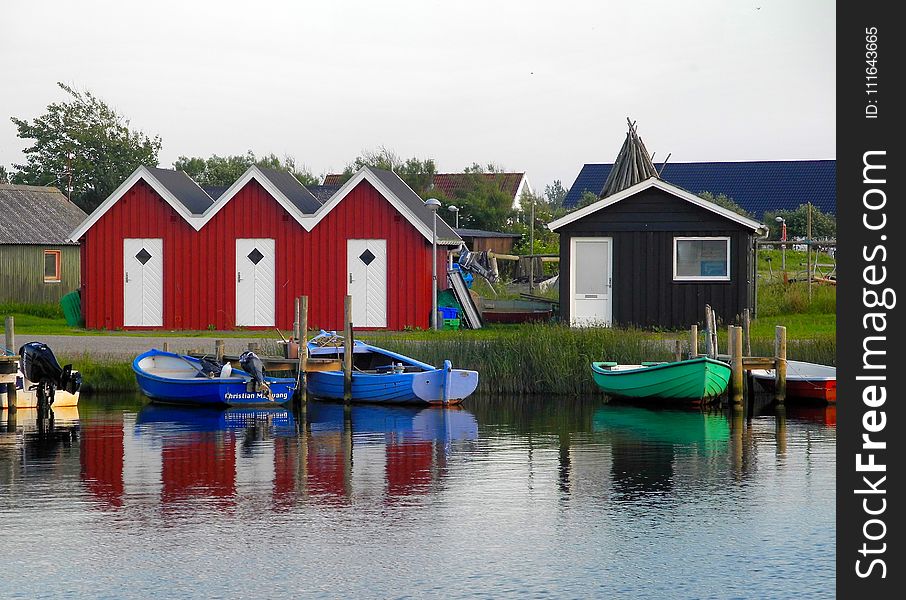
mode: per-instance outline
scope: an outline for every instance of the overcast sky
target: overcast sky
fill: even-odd
[[[640,135],[657,160],[672,152],[671,162],[835,158],[835,3],[828,0],[579,1],[409,0],[312,2],[267,0],[170,2],[8,0],[3,3],[0,36],[0,165],[21,162],[25,142],[17,138],[9,116],[32,118],[66,95],[54,85],[58,80],[95,93],[130,119],[133,127],[162,137],[161,166],[169,167],[178,156],[245,153],[290,155],[317,174],[339,170],[363,150],[386,146],[403,156],[434,157],[441,171],[459,171],[473,162],[498,164],[510,170],[526,171],[536,190],[557,178],[569,187],[584,162],[612,162],[623,142],[627,115],[637,121]]]

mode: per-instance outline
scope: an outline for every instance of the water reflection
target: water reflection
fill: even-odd
[[[52,580],[28,577],[26,567],[6,571],[22,595],[65,595],[71,581],[116,582],[136,594],[174,597],[251,596],[263,589],[287,596],[301,589],[328,589],[342,596],[427,596],[416,582],[422,570],[438,582],[436,590],[458,590],[463,580],[491,595],[585,596],[591,588],[601,597],[675,597],[676,581],[697,581],[702,595],[741,597],[757,588],[765,597],[832,596],[835,463],[835,410],[763,407],[754,412],[651,409],[603,402],[596,398],[476,398],[461,409],[358,406],[312,403],[301,413],[280,409],[191,409],[141,404],[140,400],[86,398],[69,414],[54,413],[53,429],[42,429],[28,410],[0,417],[0,510],[9,555],[30,563],[52,554],[59,571]],[[714,570],[714,560],[728,555],[751,569]],[[273,555],[279,554],[287,577],[273,578]],[[86,595],[110,595],[110,589],[86,588]],[[79,561],[86,546],[99,558]],[[243,556],[241,577],[235,573],[235,556]]]

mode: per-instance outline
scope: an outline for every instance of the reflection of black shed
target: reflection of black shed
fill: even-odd
[[[763,225],[652,176],[551,223],[548,228],[560,234],[560,301],[562,318],[575,325],[612,324],[670,328],[682,328],[701,321],[705,304],[709,304],[723,317],[730,319],[747,308],[753,309],[755,301],[755,241],[764,229]]]

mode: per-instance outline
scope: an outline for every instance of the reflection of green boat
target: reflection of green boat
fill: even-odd
[[[718,396],[726,390],[731,374],[730,366],[726,363],[705,357],[667,363],[654,363],[638,365],[620,365],[610,362],[594,362],[591,366],[595,382],[602,390],[611,395],[632,398],[654,398],[695,400]]]
[[[610,404],[595,411],[592,418],[592,427],[595,432],[617,432],[628,435],[638,441],[682,445],[729,440],[730,435],[730,424],[722,414],[706,414],[699,411],[657,410],[634,406],[618,406]]]

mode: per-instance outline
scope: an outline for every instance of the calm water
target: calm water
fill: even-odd
[[[310,404],[305,422],[288,412],[186,410],[143,405],[141,398],[83,398],[78,409],[57,410],[53,431],[39,432],[33,410],[20,410],[14,423],[0,415],[0,597],[49,597],[419,597],[810,598],[833,597],[835,568],[835,414],[824,409],[790,410],[745,419],[721,412],[650,410],[597,401],[474,398],[461,410],[355,407],[345,416],[342,405]]]

